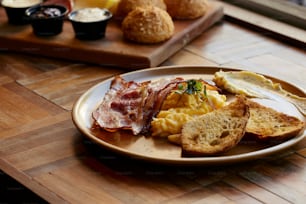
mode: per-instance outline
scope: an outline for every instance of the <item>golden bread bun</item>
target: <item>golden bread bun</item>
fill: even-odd
[[[164,10],[166,10],[166,5],[164,2],[164,0],[121,0],[118,5],[117,7],[116,16],[117,18],[122,19],[126,17],[128,13],[135,9],[137,7],[151,6],[155,6],[160,8]]]
[[[148,6],[146,7],[138,7],[129,13],[127,17],[123,20],[122,25],[122,31],[125,38],[132,41],[140,43],[158,43],[170,39],[174,32],[174,23],[169,15],[166,11],[154,6]]]
[[[163,0],[166,4],[168,13],[169,13],[172,18],[177,19],[194,19],[203,16],[206,12],[208,8],[208,5],[206,0]]]

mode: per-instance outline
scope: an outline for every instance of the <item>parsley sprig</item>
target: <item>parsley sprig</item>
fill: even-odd
[[[183,83],[178,84],[178,90],[176,90],[176,93],[181,94],[186,93],[192,95],[190,94],[195,94],[200,93],[203,89],[204,96],[207,97],[207,95],[206,86],[203,87],[203,83],[201,81],[193,79],[191,79],[186,81],[187,86]]]

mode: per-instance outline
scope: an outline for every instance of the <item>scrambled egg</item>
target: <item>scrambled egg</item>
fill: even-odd
[[[203,90],[196,93],[192,94],[184,92],[185,93],[178,93],[174,91],[169,94],[163,103],[161,110],[157,116],[152,120],[151,125],[151,131],[153,136],[165,137],[169,135],[180,133],[183,125],[188,121],[192,120],[196,117],[205,114],[221,107],[225,105],[226,99],[226,95],[221,95],[215,90]]]

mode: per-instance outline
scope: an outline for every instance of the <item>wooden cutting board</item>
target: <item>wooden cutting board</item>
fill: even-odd
[[[202,33],[215,23],[221,20],[223,16],[223,10],[222,5],[214,2],[210,2],[208,12],[202,17],[195,20],[175,20],[175,34],[171,39],[163,43],[152,45],[146,45],[128,42],[124,39],[121,31],[119,22],[113,20],[109,22],[106,32],[105,38],[93,41],[82,41],[75,38],[72,26],[68,20],[64,22],[63,32],[57,36],[49,37],[38,37],[33,34],[32,29],[30,25],[21,26],[9,25],[3,8],[0,8],[0,51],[15,51],[52,57],[72,60],[110,66],[132,69],[138,69],[158,66],[160,64],[191,41],[193,39]]]

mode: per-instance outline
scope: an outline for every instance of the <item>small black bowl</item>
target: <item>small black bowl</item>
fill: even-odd
[[[68,13],[68,9],[66,7],[59,5],[41,5],[33,7],[27,9],[25,13],[29,20],[32,26],[34,34],[38,36],[53,36],[58,34],[62,32],[63,22],[65,17]]]
[[[71,12],[68,16],[68,17],[72,24],[75,34],[76,38],[80,39],[81,40],[96,40],[104,37],[106,29],[108,22],[112,17],[112,13],[107,9],[93,8],[86,8],[78,10]],[[88,19],[84,19],[80,18],[80,14],[84,17]],[[96,16],[98,12],[101,12],[100,15]]]
[[[31,2],[28,4],[21,5],[12,1],[9,1],[3,0],[1,3],[5,10],[8,18],[8,22],[11,24],[18,25],[24,25],[29,23],[28,19],[26,18],[25,11],[30,7],[39,5],[44,1],[40,0]]]

